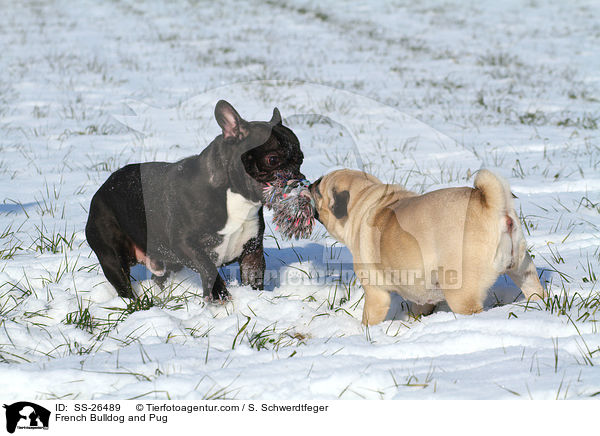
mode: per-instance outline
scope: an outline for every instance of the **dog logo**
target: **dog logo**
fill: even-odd
[[[47,430],[49,426],[49,421],[51,412],[43,407],[31,402],[17,402],[11,405],[2,405],[6,410],[6,428],[9,433],[14,433],[17,428],[22,429],[42,429]]]

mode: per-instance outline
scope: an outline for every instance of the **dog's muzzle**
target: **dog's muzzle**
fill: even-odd
[[[319,185],[322,181],[322,177],[316,180],[316,181],[309,185],[308,189],[310,194],[312,197],[312,202],[314,206],[314,216],[316,220],[320,221],[317,205],[317,195],[321,196],[320,190],[319,189]]]
[[[302,180],[307,178],[300,171],[296,172],[288,170],[279,170],[274,172],[274,179],[289,180]]]
[[[322,177],[316,180],[316,181],[309,185],[309,190],[311,194],[312,195],[317,194],[321,195],[321,194],[318,187],[322,180]]]

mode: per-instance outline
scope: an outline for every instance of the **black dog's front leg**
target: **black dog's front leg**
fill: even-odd
[[[227,290],[225,282],[221,276],[217,272],[217,276],[214,282],[209,299],[211,301],[220,302],[224,302],[230,300],[231,296]]]
[[[172,263],[165,263],[165,273],[161,276],[157,276],[156,274],[152,274],[151,279],[158,285],[160,289],[164,289],[166,282],[172,273],[178,272],[183,269],[183,265]]]
[[[258,235],[254,238],[250,239],[243,247],[243,251],[238,260],[240,268],[241,281],[243,285],[250,285],[253,289],[264,290],[264,274],[266,266],[265,262],[263,244],[263,236],[265,227],[262,207],[259,212],[260,227]]]
[[[226,288],[225,282],[219,274],[216,266],[206,253],[196,248],[199,244],[186,244],[181,247],[181,250],[187,260],[186,266],[198,273],[201,277],[203,289],[203,297],[213,301],[226,301],[230,299],[230,295]]]
[[[244,247],[244,250],[239,260],[241,281],[243,285],[250,285],[253,289],[264,290],[264,274],[266,266],[264,256],[262,240],[262,237],[258,238],[254,238],[247,242]]]
[[[225,282],[212,262],[207,261],[211,263],[202,264],[197,268],[191,267],[200,274],[203,288],[203,297],[210,301],[219,302],[224,302],[230,299],[231,296],[227,290]]]

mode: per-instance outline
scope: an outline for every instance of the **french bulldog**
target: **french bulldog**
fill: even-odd
[[[304,179],[300,169],[304,157],[297,137],[291,130],[283,125],[281,115],[276,107],[269,122],[244,120],[228,102],[221,100],[215,106],[215,118],[222,131],[201,153],[173,163],[153,162],[130,164],[114,172],[98,190],[92,198],[85,232],[88,243],[97,256],[105,276],[121,297],[135,298],[130,279],[130,267],[138,263],[144,264],[152,273],[152,279],[162,287],[170,273],[186,267],[198,273],[201,278],[204,296],[207,300],[224,301],[230,297],[223,279],[218,272],[218,267],[234,262],[239,262],[242,283],[257,289],[263,289],[265,264],[263,249],[263,235],[265,226],[263,216],[263,188],[276,179]]]
[[[395,292],[415,305],[414,313],[425,314],[432,313],[436,303],[446,300],[451,310],[461,314],[472,314],[482,311],[486,294],[500,274],[507,273],[528,299],[546,298],[532,260],[527,251],[522,229],[514,208],[513,199],[508,183],[488,170],[479,170],[474,181],[474,188],[449,188],[418,195],[399,186],[384,184],[372,175],[353,170],[339,170],[327,174],[310,185],[309,189],[315,203],[317,219],[324,225],[330,234],[348,247],[352,254],[355,272],[365,290],[365,299],[362,322],[367,325],[377,324],[384,320],[390,307],[390,292]]]

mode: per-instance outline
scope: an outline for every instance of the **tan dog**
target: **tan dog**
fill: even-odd
[[[465,187],[443,189],[420,195],[404,190],[400,186],[384,184],[372,175],[353,170],[338,170],[324,176],[310,186],[319,219],[333,236],[348,247],[353,256],[354,269],[365,291],[365,301],[362,322],[368,325],[376,324],[384,320],[390,306],[390,292],[397,292],[405,299],[416,304],[418,313],[431,313],[435,304],[445,299],[452,311],[462,314],[472,314],[482,311],[487,291],[501,274],[507,273],[528,299],[544,298],[546,294],[540,283],[535,267],[528,253],[520,222],[515,212],[512,195],[508,183],[488,170],[480,170],[474,180],[474,188]]]

